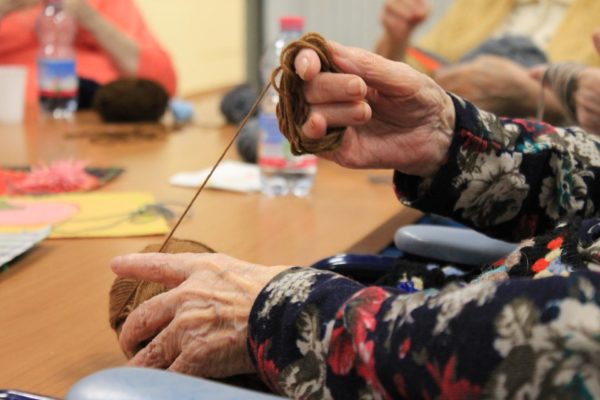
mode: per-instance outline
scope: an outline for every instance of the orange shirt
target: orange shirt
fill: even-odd
[[[140,56],[137,76],[155,80],[163,85],[170,95],[174,95],[176,88],[176,77],[169,56],[164,50],[148,29],[141,15],[132,0],[87,0],[89,4],[122,32],[136,41],[140,50]],[[35,24],[37,17],[41,11],[41,5],[25,10],[9,14],[0,21],[0,64],[9,64],[24,65],[28,67],[27,97],[28,102],[37,101],[37,56],[39,45],[35,30]],[[107,53],[102,49],[93,36],[82,28],[79,27],[75,41],[77,74],[81,77],[91,79],[103,84],[118,78],[121,74]]]

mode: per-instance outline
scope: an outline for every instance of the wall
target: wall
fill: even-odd
[[[245,81],[245,0],[208,1],[204,0],[135,0],[151,28],[163,45],[171,54],[178,76],[178,94],[183,96],[208,90],[236,84]]]
[[[220,87],[232,85],[246,81],[246,14],[247,0],[210,1],[206,0],[135,0],[158,38],[169,51],[173,59],[178,75],[178,93],[183,96]],[[379,18],[381,7],[385,0],[260,0],[263,4],[263,17],[264,25],[260,27],[254,26],[250,29],[262,29],[263,38],[267,43],[274,38],[277,31],[277,20],[279,16],[289,14],[303,15],[306,19],[306,30],[318,31],[327,37],[345,44],[371,49],[380,33]],[[433,16],[428,23],[433,22],[453,0],[429,0],[433,6]],[[250,49],[259,52],[263,49]]]
[[[275,37],[278,29],[277,20],[282,15],[291,14],[304,16],[306,20],[306,31],[317,31],[329,39],[335,40],[341,43],[373,50],[376,41],[381,32],[381,28],[379,23],[381,10],[386,0],[264,0],[264,17],[263,36],[267,43]],[[429,0],[432,9],[431,16],[416,33],[417,35],[434,23],[450,4],[453,0]]]
[[[378,21],[381,8],[385,0],[264,0],[264,14],[263,38],[268,43],[272,41],[277,34],[279,17],[283,15],[299,15],[305,18],[305,31],[315,31],[327,38],[348,45],[371,49],[380,33]]]

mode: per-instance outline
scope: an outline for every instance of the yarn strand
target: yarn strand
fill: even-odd
[[[328,72],[341,72],[336,66],[328,50],[326,40],[320,35],[316,33],[307,33],[296,41],[289,44],[282,52],[280,60],[280,66],[273,71],[270,82],[264,87],[248,113],[242,121],[233,137],[211,169],[209,173],[161,245],[159,252],[163,253],[170,240],[214,172],[264,97],[271,86],[276,90],[279,96],[279,100],[276,111],[279,122],[279,129],[290,143],[292,154],[299,155],[309,153],[316,153],[333,150],[341,144],[345,128],[328,129],[327,134],[322,139],[313,139],[305,137],[300,130],[309,116],[310,108],[304,97],[303,88],[303,81],[296,73],[294,66],[294,61],[299,52],[305,48],[314,49],[321,61],[321,71]]]
[[[219,165],[231,147],[250,118],[254,113],[270,87],[272,83],[268,83],[262,90],[257,99],[254,103],[250,110],[242,121],[233,137],[221,154],[213,166],[197,191],[165,239],[158,252],[163,254],[170,240],[181,223],[204,188],[216,169]]]

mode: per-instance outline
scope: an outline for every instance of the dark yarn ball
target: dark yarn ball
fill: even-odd
[[[104,121],[109,122],[121,123],[132,122],[158,122],[165,113],[169,100],[169,96],[165,89],[159,84],[152,80],[137,78],[120,78],[103,86],[97,91],[93,101],[93,107],[100,115]]]
[[[248,84],[243,84],[234,88],[224,95],[221,101],[220,106],[221,112],[229,123],[239,124],[250,111],[258,96],[257,91]]]
[[[236,141],[236,147],[239,154],[243,161],[250,163],[257,163],[258,155],[258,145],[260,130],[258,120],[257,118],[251,118],[242,129]]]
[[[93,100],[97,92],[101,86],[98,82],[84,77],[79,77],[78,96],[78,110],[86,110],[92,108]]]

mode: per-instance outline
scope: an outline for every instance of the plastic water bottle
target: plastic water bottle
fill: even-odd
[[[261,172],[262,193],[271,196],[282,196],[290,193],[296,196],[304,196],[308,195],[312,187],[317,168],[317,158],[313,155],[294,156],[291,152],[289,143],[279,130],[276,115],[276,107],[279,100],[277,92],[271,88],[262,102],[259,114],[259,165]],[[303,30],[304,20],[300,17],[289,16],[280,18],[280,32],[274,43],[266,49],[261,62],[261,70],[263,82],[269,82],[272,70],[280,65],[280,55],[284,47],[301,36]]]
[[[75,60],[74,41],[77,27],[74,18],[63,9],[63,0],[44,0],[44,7],[37,21],[37,33],[40,45],[38,57],[38,83],[40,107],[43,112],[57,119],[70,118],[77,108],[78,79],[76,73]]]

